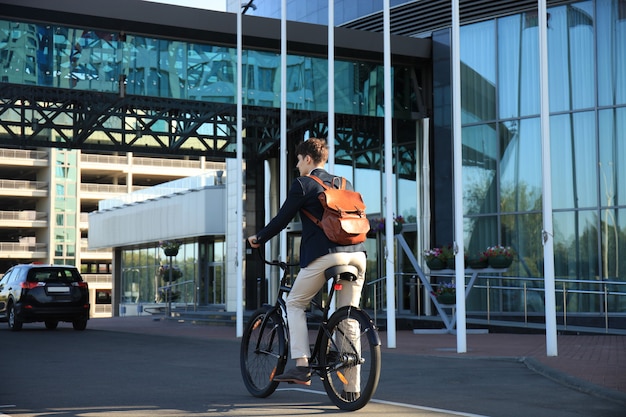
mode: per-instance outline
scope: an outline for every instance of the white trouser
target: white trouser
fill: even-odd
[[[342,281],[342,289],[335,294],[337,309],[346,305],[359,306],[366,267],[366,256],[364,252],[339,252],[325,255],[312,262],[306,267],[301,269],[298,274],[287,299],[287,312],[290,337],[290,347],[292,359],[309,358],[311,354],[309,344],[309,338],[305,311],[312,299],[319,291],[326,281],[324,272],[327,268],[338,265],[355,265],[359,272],[357,281]],[[354,387],[345,391],[360,391]],[[358,386],[358,381],[353,382]]]

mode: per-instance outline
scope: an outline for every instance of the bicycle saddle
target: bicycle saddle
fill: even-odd
[[[329,268],[325,270],[325,276],[327,280],[336,276],[339,276],[339,279],[350,281],[356,281],[358,274],[358,268],[353,265],[338,265]]]

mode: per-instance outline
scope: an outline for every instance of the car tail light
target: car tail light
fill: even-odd
[[[88,288],[88,283],[84,281],[79,281],[81,282],[73,282],[72,285],[75,286],[82,288]]]
[[[39,286],[39,282],[25,281],[20,284],[21,288],[28,289],[32,289],[38,286]]]

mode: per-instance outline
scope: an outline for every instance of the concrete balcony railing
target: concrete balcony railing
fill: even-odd
[[[81,156],[81,163],[96,164],[100,164],[108,166],[115,165],[127,165],[127,157],[125,156],[108,155],[86,154],[82,153]]]
[[[0,211],[0,225],[7,227],[47,227],[48,223],[48,214],[44,212],[40,212],[25,210],[27,211]]]
[[[79,216],[79,226],[81,230],[85,230],[88,229],[88,217],[89,213],[87,213],[81,212]]]
[[[9,196],[21,196],[44,197],[48,196],[48,183],[40,181],[12,180],[4,179],[0,179],[0,195]]]
[[[47,166],[49,163],[49,156],[47,151],[40,151],[17,149],[8,149],[0,148],[0,162],[2,165],[19,166]]]
[[[128,158],[127,156],[106,155],[86,154],[81,154],[81,164],[102,165],[111,169],[118,169],[120,165],[129,165],[146,167],[167,168],[210,169],[225,169],[225,163],[208,162],[199,160],[171,159],[159,158],[137,157]]]
[[[32,259],[47,258],[48,245],[41,243],[24,243],[4,242],[0,242],[0,256],[3,257],[19,258]]]
[[[112,259],[112,248],[88,249],[88,239],[85,238],[80,241],[81,254],[81,258],[106,259]]]
[[[112,282],[112,274],[94,274],[82,273],[81,275],[86,282],[96,284],[94,283],[103,284],[111,284]]]
[[[123,194],[127,193],[127,185],[99,184],[83,183],[80,186],[80,193],[90,193],[113,194]]]

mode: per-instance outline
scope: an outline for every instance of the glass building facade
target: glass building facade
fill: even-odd
[[[311,0],[307,1],[291,0],[286,0],[287,16],[287,20],[327,25],[328,21],[328,0]],[[334,4],[335,26],[378,12],[383,9],[383,0],[356,1],[350,0],[335,0]],[[281,0],[253,0],[250,7],[242,9],[249,15],[276,18],[280,18],[281,14]],[[243,2],[236,0],[227,0],[227,10],[231,12],[236,12],[238,7],[242,7]],[[390,0],[390,6],[393,7],[410,1],[412,0]]]
[[[622,173],[625,155],[623,145],[626,138],[626,34],[626,2],[619,0],[594,0],[548,8],[549,95],[555,266],[557,285],[557,308],[568,313],[626,313],[624,274],[626,266],[620,255],[625,250],[626,234],[623,199],[625,182]],[[460,35],[462,99],[464,238],[470,254],[495,243],[511,245],[517,253],[517,260],[506,275],[516,278],[498,284],[513,287],[492,298],[503,312],[543,311],[542,291],[532,291],[536,287],[543,289],[542,204],[542,157],[539,112],[539,64],[537,12],[527,12],[462,26]],[[449,95],[446,75],[439,80],[434,72],[435,97]],[[434,46],[448,50],[449,35],[447,30],[433,34]],[[484,291],[475,294],[468,305],[469,309],[485,309],[486,295]],[[436,117],[444,127],[450,120]],[[522,283],[529,292],[519,290]]]
[[[24,21],[0,20],[0,50],[5,70],[0,76],[3,83],[163,99],[176,99],[232,105],[236,103],[236,48],[229,47],[85,28],[33,23]],[[338,115],[336,136],[338,143],[335,159],[338,173],[351,180],[357,187],[379,184],[364,195],[370,213],[381,213],[385,193],[380,173],[383,169],[382,149],[383,93],[383,65],[377,62],[336,59],[335,64],[335,110]],[[289,54],[287,61],[287,106],[296,117],[307,121],[307,127],[289,136],[288,145],[291,149],[305,137],[327,135],[328,62],[324,57]],[[396,64],[393,69],[395,84],[395,131],[400,133],[394,145],[394,166],[398,187],[407,191],[398,197],[398,214],[415,223],[417,208],[413,197],[416,186],[417,164],[416,147],[422,126],[410,116],[418,110],[417,98],[409,92],[416,68]],[[186,242],[175,260],[181,276],[177,281],[177,301],[201,305],[225,303],[224,241],[218,239],[203,243],[195,238],[194,243]],[[162,292],[167,282],[167,261],[155,242],[147,242],[143,248],[125,248],[120,259],[122,273],[119,291],[122,303],[163,301]],[[275,110],[280,108],[280,53],[243,49],[243,106]],[[77,207],[70,216],[57,206],[57,227],[53,238],[59,260],[70,261],[74,245],[63,228],[75,227]],[[57,197],[65,205],[75,204],[76,185],[71,178],[58,178]],[[58,172],[68,176],[76,171],[76,161],[59,161]],[[130,120],[110,120],[114,124],[109,134],[117,139],[120,129],[128,128]],[[151,132],[169,130],[168,120],[150,124]],[[371,275],[382,273],[372,249]],[[198,283],[209,283],[206,289],[196,288]],[[298,236],[292,236],[289,244],[296,245]],[[58,151],[59,158],[65,158],[66,152]],[[247,135],[244,141],[257,139]],[[288,172],[289,180],[293,179],[293,172]],[[235,134],[225,130],[224,135]],[[73,217],[74,223],[66,224]]]
[[[621,256],[626,249],[626,116],[626,0],[593,0],[562,3],[548,8],[549,97],[555,265],[558,311],[595,317],[626,314],[626,263]],[[528,311],[543,314],[542,180],[539,79],[538,19],[536,11],[499,14],[461,26],[461,61],[464,242],[470,255],[496,244],[513,246],[517,260],[503,276],[481,278],[467,301],[469,314],[491,313],[522,315]],[[3,82],[106,92],[235,104],[236,49],[231,47],[127,34],[0,20],[2,59],[12,67],[0,75]],[[419,200],[425,158],[432,164],[430,195],[432,202],[431,245],[447,245],[453,241],[450,27],[438,28],[425,33],[416,31],[412,36],[432,39],[432,61],[427,69],[396,65],[393,69],[394,101],[394,177],[396,214],[408,219],[403,234],[420,261]],[[335,64],[335,107],[338,117],[336,137],[336,172],[349,178],[363,194],[370,214],[381,216],[385,194],[383,171],[383,66],[378,62],[337,60]],[[326,58],[291,54],[287,66],[287,107],[313,120],[322,120],[327,110],[328,79]],[[246,48],[243,53],[243,105],[277,109],[280,105],[280,54]],[[432,80],[429,110],[431,142],[430,155],[421,152],[424,132],[421,121],[413,118],[419,99],[410,88],[415,72],[427,71]],[[327,17],[327,2],[288,1],[289,19],[325,24]],[[383,2],[360,2],[352,11],[344,6],[350,2],[336,1],[336,22],[346,22],[380,10]],[[385,275],[380,236],[368,240],[369,282]],[[398,285],[398,311],[415,313],[415,287],[402,277]],[[280,2],[256,0],[247,14],[280,18]],[[309,135],[327,133],[322,121],[289,138],[289,148]],[[398,250],[399,272],[410,276],[414,272],[407,258]],[[158,254],[151,254],[150,268],[153,272]],[[298,247],[297,232],[290,241],[290,247]],[[346,122],[341,115],[359,117]],[[366,296],[366,307],[376,301]]]
[[[0,81],[7,83],[124,94],[140,96],[235,104],[236,49],[219,45],[202,44],[128,34],[59,26],[0,20],[0,43],[1,61],[5,69],[0,75]],[[370,62],[335,60],[336,100],[335,106],[337,113],[368,116],[381,116],[382,106],[382,65]],[[287,69],[287,104],[290,109],[324,112],[328,111],[327,98],[328,64],[325,58],[300,55],[289,55]],[[280,106],[280,53],[246,49],[243,52],[243,105],[277,108]]]

